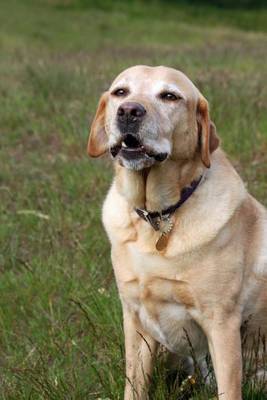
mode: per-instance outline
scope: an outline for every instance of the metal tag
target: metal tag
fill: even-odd
[[[167,246],[169,238],[169,234],[161,234],[160,238],[157,240],[156,244],[156,248],[159,252],[160,251],[164,250]]]
[[[173,228],[174,224],[169,215],[162,217],[160,225],[161,236],[159,238],[156,243],[156,248],[159,252],[160,251],[164,250],[167,246],[170,234]]]

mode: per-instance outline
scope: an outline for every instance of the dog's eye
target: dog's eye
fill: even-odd
[[[179,99],[179,98],[176,94],[169,92],[164,92],[160,93],[159,97],[163,100],[171,101],[175,101]]]
[[[119,97],[121,97],[125,96],[129,93],[128,89],[122,88],[121,88],[114,90],[112,93],[112,95]]]

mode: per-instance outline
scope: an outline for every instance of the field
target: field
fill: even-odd
[[[58,400],[69,399],[121,399],[124,385],[124,356],[120,305],[115,286],[109,255],[109,245],[101,225],[101,205],[112,178],[112,168],[109,159],[91,160],[86,155],[88,128],[101,93],[121,70],[133,64],[168,65],[182,70],[193,80],[210,102],[211,114],[226,151],[253,194],[267,206],[267,10],[229,10],[187,5],[172,1],[145,1],[27,0],[3,0],[0,9],[0,166],[0,372],[0,398],[13,400],[40,399]],[[205,388],[199,381],[182,391],[176,380],[166,376],[162,356],[157,363],[151,398],[157,400],[207,399],[214,397],[213,387]],[[260,385],[247,379],[244,386],[245,399],[267,399]]]

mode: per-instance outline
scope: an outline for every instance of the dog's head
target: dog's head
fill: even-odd
[[[164,67],[135,66],[123,71],[115,80],[108,91],[102,95],[91,129],[88,145],[88,153],[93,157],[97,157],[109,150],[113,158],[117,159],[121,165],[129,169],[140,170],[151,166],[155,163],[163,162],[167,158],[184,160],[191,159],[198,153],[206,167],[210,167],[210,154],[219,146],[219,140],[216,134],[216,129],[209,116],[208,103],[189,79],[181,72],[170,68]]]

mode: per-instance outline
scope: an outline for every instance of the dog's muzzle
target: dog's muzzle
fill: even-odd
[[[125,102],[117,109],[117,125],[119,129],[121,137],[117,144],[111,147],[110,151],[113,158],[117,156],[127,160],[150,160],[150,164],[156,161],[164,161],[168,155],[167,153],[156,153],[145,145],[139,134],[141,125],[146,115],[146,109],[140,103],[132,102]]]

